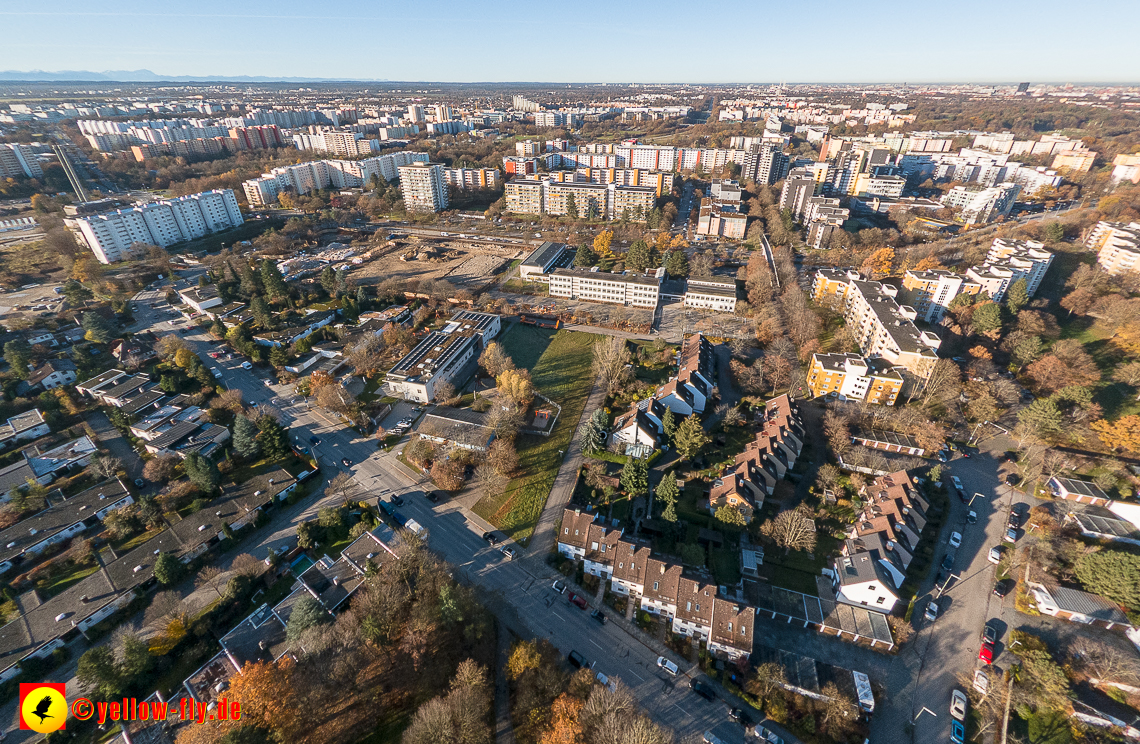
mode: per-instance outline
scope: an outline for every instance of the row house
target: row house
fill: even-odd
[[[611,579],[612,592],[627,597],[640,609],[668,622],[674,633],[707,642],[708,648],[720,657],[729,659],[748,658],[752,650],[755,614],[754,608],[718,598],[718,586],[699,576],[685,576],[683,566],[654,558],[646,542],[623,537],[621,530],[609,529],[596,520],[597,515],[567,508],[562,518],[558,541],[559,554],[575,560],[582,560],[585,573]]]
[[[889,614],[900,597],[899,592],[927,521],[929,505],[906,470],[878,477],[868,488],[863,509],[857,516],[835,565],[836,598],[840,601]]]

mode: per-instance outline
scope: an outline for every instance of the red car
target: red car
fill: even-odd
[[[572,593],[568,597],[568,602],[573,605],[583,610],[587,609],[588,605],[586,600],[582,596]]]
[[[993,660],[994,650],[993,644],[989,642],[983,642],[979,652],[978,658],[987,664],[992,664]]]

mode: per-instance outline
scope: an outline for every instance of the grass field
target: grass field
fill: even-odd
[[[523,474],[510,482],[505,493],[498,497],[484,497],[474,507],[474,511],[517,542],[527,545],[551,490],[562,459],[560,452],[567,449],[592,386],[592,348],[597,336],[567,331],[557,331],[519,324],[511,328],[500,341],[518,367],[528,369],[539,392],[562,406],[562,412],[551,436],[521,435],[517,441],[520,468]]]

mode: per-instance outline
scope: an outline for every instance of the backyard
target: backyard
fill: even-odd
[[[561,414],[551,436],[520,435],[517,442],[521,475],[512,480],[503,495],[496,497],[484,496],[474,507],[474,511],[517,542],[527,545],[553,484],[564,452],[569,445],[593,383],[592,364],[592,348],[597,336],[569,331],[557,331],[518,324],[508,330],[499,341],[518,367],[530,370],[535,387],[542,394],[562,406]]]

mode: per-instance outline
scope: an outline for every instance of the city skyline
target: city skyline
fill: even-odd
[[[930,17],[896,1],[855,8],[824,1],[794,8],[771,8],[727,1],[710,10],[666,1],[641,14],[640,3],[621,6],[592,2],[563,17],[548,17],[516,1],[481,9],[448,1],[438,6],[438,16],[375,12],[342,2],[326,4],[319,15],[294,0],[276,4],[279,14],[233,12],[233,5],[208,0],[188,14],[94,11],[87,4],[65,0],[56,11],[0,10],[10,34],[0,53],[0,71],[153,71],[160,77],[245,77],[342,81],[465,82],[585,82],[704,83],[775,82],[855,83],[906,82],[913,83],[1051,81],[1058,83],[1133,83],[1140,68],[1140,53],[1121,36],[1087,23],[1067,26],[1063,54],[1040,53],[1072,8],[1060,3],[1023,0],[996,6],[972,0],[953,9],[954,18],[983,20],[956,31],[953,46],[943,52],[907,55],[932,29]],[[766,42],[741,51],[739,43],[724,36],[732,54],[698,54],[692,28],[703,11],[710,30],[730,19],[724,29],[767,29]],[[1114,28],[1129,28],[1140,16],[1133,4],[1103,0],[1081,14],[1117,18]],[[470,44],[496,42],[503,54],[472,55]],[[645,45],[679,48],[681,54],[645,55]],[[557,45],[542,44],[552,26],[560,30]],[[281,54],[290,47],[307,50],[305,54]],[[1005,27],[1017,33],[998,34]]]

